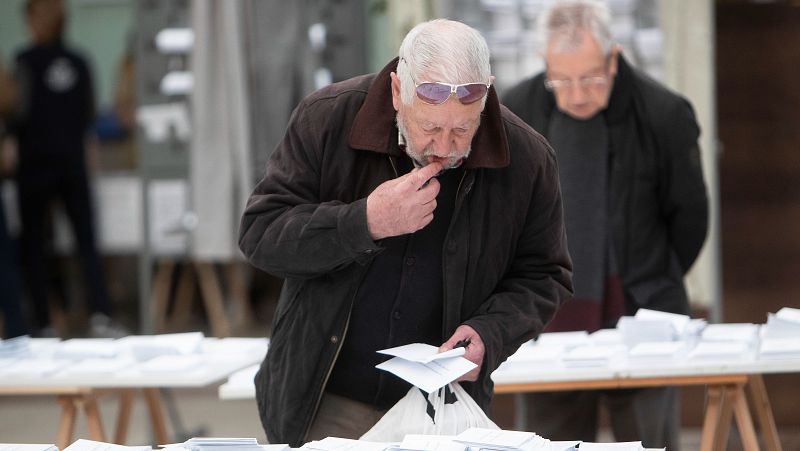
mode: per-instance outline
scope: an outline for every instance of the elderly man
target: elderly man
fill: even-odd
[[[465,356],[479,367],[463,377],[462,385],[484,410],[488,408],[493,388],[489,374],[524,342],[536,336],[571,289],[571,263],[567,253],[556,164],[551,150],[541,136],[499,104],[491,82],[488,46],[477,31],[458,22],[437,20],[418,25],[406,35],[397,57],[379,73],[357,77],[322,89],[303,100],[294,112],[284,138],[272,156],[265,175],[250,198],[241,223],[240,247],[254,266],[286,279],[276,312],[269,351],[255,380],[261,420],[271,442],[298,444],[326,436],[359,437],[410,389],[408,383],[373,368],[384,359],[376,350],[420,341],[448,350],[461,340],[467,343]]]
[[[610,39],[608,7],[592,0],[558,2],[540,16],[539,29],[543,35],[546,71],[517,85],[507,93],[504,104],[549,139],[558,157],[570,251],[574,264],[574,298],[562,306],[546,331],[593,330],[614,326],[620,316],[644,308],[687,314],[689,307],[682,277],[697,257],[705,238],[707,226],[707,201],[697,142],[699,131],[690,103],[630,66]],[[674,451],[678,445],[677,403],[675,389],[649,389],[636,391],[556,393],[529,396],[529,428],[551,439],[595,439],[597,427],[597,401],[605,396],[617,440],[642,440],[647,447],[664,447]]]

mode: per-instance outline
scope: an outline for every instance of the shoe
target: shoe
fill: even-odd
[[[120,338],[129,335],[129,331],[122,325],[113,320],[105,314],[100,313],[96,313],[91,315],[89,322],[89,333],[92,338]]]

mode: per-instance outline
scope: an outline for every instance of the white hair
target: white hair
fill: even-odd
[[[399,60],[397,72],[401,87],[401,99],[404,104],[411,105],[415,93],[415,82],[434,81],[456,84],[475,82],[489,83],[491,74],[489,48],[483,36],[476,30],[460,22],[444,19],[436,19],[416,25],[404,38],[399,49]],[[486,95],[482,100],[484,105],[486,100]]]
[[[604,55],[609,55],[612,48],[612,38],[610,28],[610,13],[606,4],[597,0],[563,0],[557,2],[539,15],[537,27],[539,35],[539,41],[544,52],[552,48],[556,52],[568,52],[578,47],[581,43],[582,33],[587,32],[592,36]]]

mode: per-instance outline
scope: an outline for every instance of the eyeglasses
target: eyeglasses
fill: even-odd
[[[437,105],[444,103],[451,95],[455,95],[462,104],[470,104],[480,100],[487,95],[489,89],[491,84],[477,82],[460,84],[452,84],[441,82],[423,82],[415,84],[417,96],[423,101],[430,104]]]
[[[570,79],[545,79],[544,83],[546,88],[549,90],[569,90],[574,84],[583,89],[594,88],[607,85],[609,80],[607,76],[595,76],[591,77],[583,77],[577,80],[577,84]]]

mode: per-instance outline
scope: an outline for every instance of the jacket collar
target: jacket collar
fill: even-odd
[[[611,124],[623,120],[627,115],[627,111],[630,106],[632,93],[631,91],[633,84],[630,82],[633,75],[633,70],[621,53],[619,53],[617,63],[617,72],[607,108],[605,112],[607,123]]]
[[[402,154],[397,145],[397,131],[395,121],[396,114],[392,102],[390,73],[396,70],[398,58],[395,58],[377,74],[367,92],[365,100],[354,119],[349,138],[350,148],[366,150],[398,156]],[[501,107],[493,85],[489,91],[485,108],[481,115],[481,124],[472,142],[472,152],[464,164],[464,168],[496,168],[508,166],[510,158],[508,142],[501,115]]]

